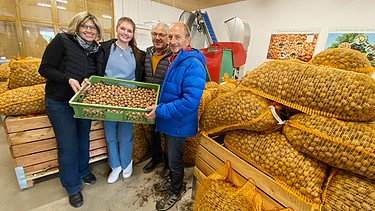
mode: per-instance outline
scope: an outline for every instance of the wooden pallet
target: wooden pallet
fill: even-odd
[[[263,202],[267,209],[279,209],[288,207],[293,209],[296,211],[317,211],[318,209],[300,200],[295,196],[284,189],[279,185],[273,179],[242,159],[208,136],[200,135],[199,140],[199,144],[196,156],[194,173],[195,179],[195,188],[200,185],[201,181],[220,167],[222,167],[227,160],[231,161],[231,166],[235,171],[237,176],[243,185],[250,178],[254,180],[258,189],[262,192]]]
[[[46,115],[38,115],[40,116],[28,117],[6,117],[3,122],[9,148],[12,157],[19,186],[22,189],[26,189],[32,187],[35,179],[54,174],[58,172],[57,149],[56,141],[53,129]],[[107,158],[107,152],[104,131],[102,121],[93,121],[92,123],[90,137],[90,163],[105,159]]]

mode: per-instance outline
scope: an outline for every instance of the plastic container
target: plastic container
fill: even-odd
[[[73,108],[75,113],[74,116],[76,118],[80,118],[98,120],[105,120],[125,122],[141,123],[150,124],[154,124],[156,119],[148,119],[144,118],[145,114],[150,112],[149,110],[138,108],[132,108],[124,107],[82,103],[85,96],[82,92],[88,84],[85,84],[82,89],[75,94],[70,100],[69,103]],[[152,89],[156,91],[156,97],[154,105],[157,105],[160,89],[160,85],[119,79],[109,78],[98,76],[91,76],[89,80],[91,84],[99,83],[103,83],[107,85],[115,85],[124,86],[130,88],[145,88]]]

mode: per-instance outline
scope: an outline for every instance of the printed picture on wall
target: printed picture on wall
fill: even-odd
[[[375,28],[368,27],[370,28],[331,28],[328,35],[326,43],[325,49],[334,48],[349,48],[357,50],[365,54],[373,66],[375,66]]]
[[[267,59],[287,60],[288,59],[297,59],[306,62],[310,61],[313,55],[316,45],[320,29],[311,28],[309,29],[281,29],[273,30],[271,34],[270,42],[267,55]]]

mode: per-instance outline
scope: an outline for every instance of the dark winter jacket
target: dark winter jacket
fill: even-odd
[[[168,57],[173,53],[169,50],[169,46],[167,51],[159,62],[156,68],[155,74],[153,74],[152,65],[152,57],[154,49],[154,47],[152,46],[146,49],[145,68],[145,74],[146,78],[145,82],[150,83],[158,84],[161,85],[163,81],[169,65],[169,62]]]
[[[205,84],[206,78],[206,72],[205,70],[206,60],[203,54],[198,49],[192,49],[189,51],[181,50],[175,58],[166,74],[163,82],[161,88],[158,106],[156,109],[156,120],[157,130],[168,135],[178,137],[187,137],[196,135],[198,128],[198,108]]]
[[[88,54],[79,44],[73,35],[68,34],[64,32],[60,32],[48,45],[45,50],[39,70],[40,74],[47,79],[46,87],[45,89],[46,93],[45,97],[48,98],[60,101],[69,101],[71,97],[75,94],[68,82],[70,78],[75,78],[80,84],[84,78],[88,78],[92,75],[102,75],[103,73],[97,71],[96,53]]]
[[[111,45],[118,40],[116,39],[112,39],[101,43],[97,58],[98,64],[98,71],[102,72],[104,74],[110,54]],[[136,81],[140,81],[144,82],[145,80],[144,66],[145,56],[145,52],[137,48],[140,54],[140,60],[136,62],[135,79]]]

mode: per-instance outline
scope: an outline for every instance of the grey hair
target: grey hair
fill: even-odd
[[[152,26],[151,31],[156,28],[161,29],[167,32],[169,28],[169,27],[166,23],[162,22],[157,22]]]

